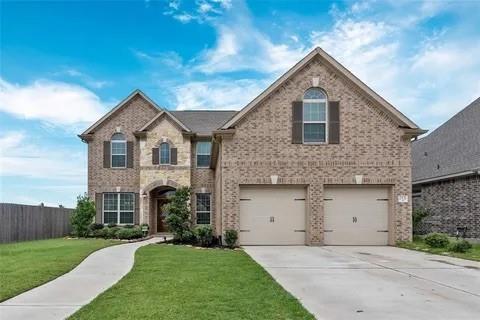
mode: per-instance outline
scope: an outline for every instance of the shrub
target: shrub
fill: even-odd
[[[105,228],[101,228],[103,229],[96,229],[92,231],[92,236],[95,238],[104,238],[106,237],[107,229]]]
[[[142,238],[142,232],[140,228],[138,227],[132,227],[128,228],[123,228],[118,231],[117,235],[119,239],[135,239]]]
[[[468,251],[468,250],[472,248],[472,244],[469,242],[465,240],[461,240],[456,242],[451,245],[450,250],[454,252],[460,253],[464,253]]]
[[[169,203],[165,205],[163,209],[164,209],[167,214],[166,221],[168,225],[169,229],[174,235],[174,240],[180,242],[188,243],[191,242],[193,237],[192,230],[190,203],[190,189],[187,187],[182,187],[177,189],[175,193],[171,198]]]
[[[127,228],[129,228],[127,229],[134,228],[134,225],[132,224],[127,224],[122,227]]]
[[[90,226],[90,230],[94,231],[95,230],[103,229],[104,227],[104,225],[100,223],[92,223]]]
[[[425,208],[419,207],[421,208],[415,208],[412,213],[412,218],[413,230],[415,231],[417,230],[419,225],[422,221],[423,219],[429,215],[429,210]]]
[[[225,236],[224,240],[228,248],[234,248],[236,245],[238,237],[238,233],[237,231],[232,229],[229,229],[225,231]]]
[[[117,239],[118,237],[118,232],[122,229],[116,226],[115,226],[113,227],[108,227],[105,232],[105,239]]]
[[[440,233],[429,233],[425,238],[425,243],[431,247],[434,248],[444,248],[448,246],[450,241],[448,235]]]
[[[213,241],[213,231],[211,226],[209,225],[200,225],[202,226],[197,226],[195,229],[195,233],[198,243],[203,247],[208,247],[212,245]]]
[[[82,196],[77,196],[77,205],[71,217],[71,222],[73,230],[73,233],[79,237],[84,237],[88,236],[89,231],[89,227],[92,222],[96,212],[94,202],[88,198],[89,197],[85,194]]]
[[[106,226],[108,226],[108,228],[112,228],[117,226],[117,224],[115,223],[110,223]]]

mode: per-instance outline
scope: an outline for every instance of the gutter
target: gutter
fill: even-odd
[[[476,169],[457,173],[446,175],[430,178],[418,180],[412,182],[413,185],[417,185],[421,184],[434,182],[447,180],[455,178],[463,177],[480,175],[480,168]]]

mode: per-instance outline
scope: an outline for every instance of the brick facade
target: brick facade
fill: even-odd
[[[432,232],[440,232],[454,235],[458,228],[467,227],[466,237],[471,238],[480,238],[480,176],[472,176],[420,185],[415,187],[421,192],[417,192],[413,202],[414,208],[426,208],[431,214],[424,219],[416,231],[420,234],[424,234]]]
[[[364,184],[389,185],[393,191],[392,198],[396,199],[398,194],[407,195],[411,200],[411,177],[410,140],[403,138],[403,131],[376,105],[362,96],[355,87],[333,70],[329,68],[318,59],[314,59],[294,76],[287,81],[259,106],[252,110],[236,128],[233,137],[222,141],[220,170],[222,177],[222,229],[239,229],[239,196],[240,184],[271,184],[271,175],[278,175],[278,184],[297,184],[307,186],[307,245],[321,245],[323,241],[323,189],[326,184],[355,184],[355,175],[364,175]],[[332,145],[312,145],[292,144],[291,138],[292,118],[292,102],[301,100],[304,92],[311,87],[313,77],[320,77],[319,86],[325,90],[329,100],[340,101],[340,144]],[[411,203],[397,203],[393,201],[392,238],[389,242],[411,239]]]
[[[277,184],[305,186],[307,191],[307,209],[306,244],[320,246],[323,242],[323,191],[326,185],[351,185],[356,183],[355,176],[363,176],[363,184],[389,186],[391,200],[396,200],[398,195],[408,195],[408,203],[391,202],[390,215],[390,245],[399,240],[411,240],[411,175],[410,140],[383,107],[374,102],[361,90],[337,70],[324,64],[320,57],[316,57],[288,79],[238,123],[233,134],[219,139],[216,169],[196,168],[195,148],[198,140],[205,139],[211,141],[211,137],[200,137],[182,132],[181,128],[167,117],[159,117],[140,139],[132,134],[151,120],[158,112],[148,101],[137,96],[96,130],[89,144],[89,194],[93,199],[94,193],[115,191],[117,187],[126,192],[135,192],[140,194],[139,222],[154,224],[156,211],[152,206],[151,191],[163,186],[176,187],[186,185],[192,188],[192,213],[195,220],[195,193],[211,193],[211,222],[216,234],[220,236],[225,229],[239,229],[239,193],[241,185],[272,184],[271,176],[278,176]],[[318,86],[325,90],[330,101],[339,101],[340,121],[340,143],[315,145],[292,144],[292,102],[301,100],[304,92],[311,87],[313,78],[318,78]],[[109,139],[118,127],[134,145],[134,166],[130,169],[103,169],[102,154],[102,142]],[[167,140],[178,149],[178,163],[174,165],[152,165],[152,149]]]

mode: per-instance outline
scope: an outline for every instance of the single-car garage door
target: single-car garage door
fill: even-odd
[[[358,187],[332,186],[330,187],[326,186],[324,192],[324,244],[329,245],[388,245],[388,225],[389,189],[386,187],[378,187],[364,186]]]
[[[294,186],[240,186],[240,236],[239,240],[241,245],[301,245],[305,244],[305,188]]]

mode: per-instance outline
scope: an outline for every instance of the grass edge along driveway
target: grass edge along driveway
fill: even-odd
[[[287,292],[259,265],[241,250],[203,249],[162,244],[152,244],[137,250],[133,269],[120,281],[77,312],[70,319],[187,319],[201,320],[206,319],[315,319],[293,296]]]
[[[402,248],[419,251],[427,253],[440,255],[458,258],[475,261],[480,261],[480,243],[472,243],[473,248],[469,250],[465,253],[459,253],[450,251],[446,248],[432,248],[425,243],[423,237],[415,236],[413,242],[401,242],[397,243],[397,246]],[[451,242],[457,241],[455,238],[450,238]]]
[[[56,239],[40,240],[0,244],[0,302],[52,280],[68,272],[84,260],[89,255],[93,252],[102,248],[121,243],[120,241],[97,239],[56,238]]]

